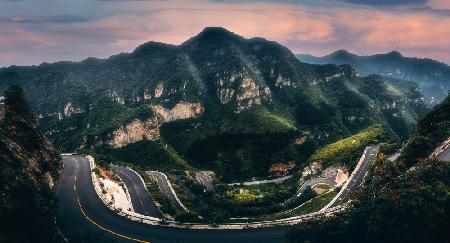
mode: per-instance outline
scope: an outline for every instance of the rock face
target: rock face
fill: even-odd
[[[204,109],[201,103],[194,103],[182,102],[177,104],[171,109],[167,109],[160,105],[154,105],[151,107],[160,121],[165,122],[170,122],[182,119],[193,118],[199,116],[202,112],[203,114]]]
[[[63,111],[64,117],[69,117],[73,114],[82,113],[83,111],[83,109],[78,107],[72,106],[74,105],[70,102],[68,102],[64,107],[64,113]]]
[[[161,97],[164,91],[164,87],[162,83],[159,83],[156,87],[154,93],[155,98],[157,98]]]
[[[106,143],[115,148],[119,148],[127,145],[128,144],[137,142],[145,139],[148,140],[155,140],[160,137],[159,130],[160,122],[158,122],[157,118],[152,118],[145,121],[142,121],[138,119],[133,120],[132,122],[126,125],[122,126],[118,129],[113,132],[112,138]]]
[[[160,138],[159,127],[165,122],[170,122],[178,120],[196,117],[203,113],[204,109],[200,103],[194,103],[182,102],[177,104],[171,109],[167,109],[160,105],[153,105],[151,107],[155,114],[155,117],[142,121],[138,119],[133,120],[132,122],[122,126],[113,132],[110,139],[108,140],[107,144],[115,148],[119,148],[138,141],[147,140],[153,141]]]
[[[263,101],[266,101],[270,99],[270,88],[259,85],[252,79],[246,76],[242,81],[242,82],[239,88],[239,92],[237,96],[237,106],[236,111],[239,112],[243,110],[248,109],[255,105],[261,105]]]
[[[302,178],[303,179],[309,176],[313,176],[318,174],[320,171],[322,167],[320,163],[316,162],[314,162],[310,165],[304,168],[301,174]]]
[[[348,172],[340,169],[338,169],[337,172],[335,179],[336,182],[338,186],[342,185],[343,184],[347,181],[349,176]]]

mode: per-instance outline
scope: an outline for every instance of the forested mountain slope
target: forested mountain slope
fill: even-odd
[[[221,28],[207,28],[196,36],[178,46],[152,42],[141,45],[133,53],[124,53],[105,59],[89,58],[81,62],[61,62],[28,67],[12,67],[0,69],[0,89],[4,89],[11,83],[24,86],[26,96],[39,116],[40,123],[44,130],[52,139],[57,147],[65,151],[82,150],[93,152],[100,159],[129,162],[153,169],[182,170],[194,167],[214,170],[227,181],[255,176],[267,176],[270,166],[276,163],[292,161],[301,166],[315,150],[324,145],[352,135],[379,123],[388,134],[389,142],[396,143],[407,138],[416,119],[428,110],[424,97],[415,88],[389,81],[379,76],[357,77],[354,70],[348,65],[313,65],[300,62],[291,51],[277,43],[260,38],[247,39]]]

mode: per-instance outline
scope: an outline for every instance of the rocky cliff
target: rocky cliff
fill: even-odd
[[[54,218],[56,206],[56,200],[53,194],[61,167],[60,156],[54,149],[52,144],[40,130],[23,96],[21,89],[17,87],[12,87],[6,91],[5,110],[5,118],[1,121],[0,142],[0,224],[0,242],[57,242],[59,237],[56,233]]]

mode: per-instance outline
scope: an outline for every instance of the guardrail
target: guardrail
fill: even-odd
[[[441,144],[441,145],[434,150],[429,157],[429,158],[433,159],[437,158],[441,154],[447,149],[450,147],[450,137],[442,143]]]

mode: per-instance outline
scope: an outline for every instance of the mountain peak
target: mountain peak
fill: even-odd
[[[222,27],[206,27],[198,34],[181,45],[188,45],[194,42],[212,42],[231,41],[236,41],[241,40],[244,38]]]
[[[225,28],[221,27],[205,27],[199,34],[199,35],[204,34],[215,34],[224,35],[222,34],[229,35],[236,35],[236,34],[232,32]]]
[[[400,58],[404,56],[399,52],[400,51],[395,50],[393,51],[392,51],[388,53],[386,53],[386,56],[395,57]]]
[[[329,56],[340,57],[351,57],[355,55],[346,50],[342,49],[341,49],[339,50],[338,50],[330,54]]]
[[[175,46],[172,45],[159,42],[150,41],[139,46],[134,50],[132,54],[136,57],[139,56],[156,55],[167,52],[173,49]]]

